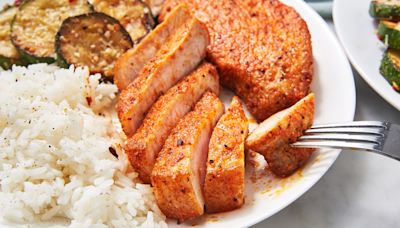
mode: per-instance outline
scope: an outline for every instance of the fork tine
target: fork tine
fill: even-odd
[[[322,134],[318,135],[304,135],[299,138],[300,141],[307,141],[311,140],[313,141],[317,140],[332,141],[332,140],[337,141],[345,141],[358,142],[371,143],[380,144],[382,138],[381,137],[365,135],[359,136],[361,135],[354,135],[334,134]]]
[[[291,144],[292,147],[311,148],[328,148],[343,149],[364,150],[380,154],[394,159],[400,161],[400,152],[399,148],[400,144],[400,126],[398,125],[387,122],[373,121],[355,121],[357,122],[333,124],[316,125],[305,131],[303,136],[301,136],[297,142]]]
[[[391,123],[379,121],[353,121],[355,122],[338,123],[326,124],[322,124],[314,125],[310,128],[312,129],[323,128],[327,128],[346,127],[375,127],[387,129],[387,125]]]
[[[317,141],[309,142],[298,141],[290,145],[293,147],[304,148],[328,148],[341,149],[345,149],[350,148],[348,149],[363,150],[376,150],[376,146],[375,144],[361,143],[348,142],[338,141],[323,141],[315,142]]]
[[[322,133],[341,134],[352,134],[371,135],[378,135],[383,136],[383,131],[386,129],[378,128],[368,128],[348,127],[340,127],[342,128],[337,127],[333,127],[331,128],[318,128],[314,129],[314,128],[306,130],[303,134],[315,134]]]

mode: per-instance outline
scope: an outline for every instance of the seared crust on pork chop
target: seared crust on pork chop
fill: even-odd
[[[216,95],[210,92],[206,92],[196,105],[193,111],[188,113],[185,117],[178,122],[167,139],[156,161],[151,178],[157,203],[162,212],[168,217],[177,219],[182,222],[188,219],[196,218],[204,213],[204,194],[203,190],[204,184],[209,141],[214,127],[224,111],[224,105]]]
[[[114,71],[114,82],[121,91],[125,90],[138,76],[144,65],[153,58],[156,53],[161,49],[161,47],[175,31],[191,18],[189,11],[185,5],[179,5],[171,12],[164,22],[160,24],[146,36],[142,39],[140,43],[135,46],[119,57],[115,64]]]
[[[261,121],[275,113],[294,104],[309,93],[309,86],[313,77],[313,58],[310,34],[306,23],[293,8],[285,5],[277,0],[221,0],[217,1],[189,0],[166,0],[160,14],[159,20],[163,21],[172,9],[177,5],[181,3],[187,4],[193,15],[206,24],[210,35],[210,44],[207,48],[207,60],[216,65],[219,72],[221,85],[228,87],[243,99],[252,115]]]
[[[280,177],[286,177],[292,174],[298,169],[302,167],[309,157],[315,150],[314,148],[293,148],[288,143],[283,146],[275,149],[269,156],[267,160],[268,166],[273,173]]]
[[[209,146],[209,152],[207,160],[207,170],[204,187],[206,211],[208,213],[213,213],[227,211],[235,209],[243,205],[244,201],[244,197],[245,159],[244,143],[248,133],[248,121],[243,110],[243,105],[237,96],[235,96],[227,112],[221,117],[213,131]]]
[[[163,94],[175,84],[179,80],[190,73],[202,60],[205,54],[205,49],[209,42],[209,36],[204,24],[195,18],[193,18],[176,30],[155,56],[144,67],[137,78],[120,94],[118,102],[118,116],[124,131],[127,137],[131,137],[140,126],[147,112],[156,101],[159,96]]]
[[[216,68],[211,64],[204,61],[197,69],[187,76],[183,78],[179,83],[167,91],[167,93],[159,98],[149,111],[141,126],[135,134],[127,142],[125,150],[132,166],[139,174],[139,176],[144,183],[151,183],[151,173],[158,154],[172,129],[181,118],[192,109],[201,96],[208,90],[216,94],[220,94],[219,78]]]
[[[271,170],[277,175],[283,177],[291,175],[295,171],[304,164],[304,163],[315,149],[311,148],[292,148],[289,144],[294,142],[302,135],[304,130],[308,129],[313,124],[314,106],[314,94],[311,93],[292,106],[273,115],[260,124],[247,138],[245,144],[246,149],[250,149],[260,153],[265,157]]]

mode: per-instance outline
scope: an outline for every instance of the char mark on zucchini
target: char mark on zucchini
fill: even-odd
[[[145,4],[139,0],[89,0],[89,1],[97,12],[101,12],[106,14],[118,20],[124,27],[131,37],[132,41],[136,44],[153,29],[156,24],[151,12],[150,8]]]
[[[30,63],[44,62],[51,63],[55,61],[54,57],[55,51],[55,36],[62,23],[66,18],[91,12],[93,9],[89,3],[85,0],[76,0],[72,1],[68,0],[27,0],[22,3],[14,18],[11,23],[11,38],[12,42],[22,56]]]
[[[4,69],[10,69],[12,65],[16,64],[17,65],[26,65],[26,62],[18,52],[16,48],[12,44],[10,36],[10,26],[11,22],[19,8],[15,6],[6,6],[3,11],[0,12],[0,31],[2,31],[0,34],[0,66]]]
[[[64,21],[57,34],[56,39],[56,60],[60,67],[68,68],[72,63],[76,66],[88,66],[91,73],[101,73],[104,79],[111,80],[114,74],[114,65],[119,56],[124,53],[132,47],[133,43],[128,33],[117,20],[103,13],[97,12],[90,13],[68,18]]]

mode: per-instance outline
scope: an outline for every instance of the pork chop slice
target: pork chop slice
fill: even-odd
[[[139,176],[144,183],[151,183],[150,177],[157,156],[169,134],[178,121],[193,108],[196,103],[204,93],[205,91],[209,90],[216,94],[220,94],[219,78],[216,68],[211,64],[204,61],[197,69],[187,76],[183,78],[180,82],[170,89],[162,96],[156,102],[149,111],[141,126],[135,134],[127,142],[125,150],[132,166],[139,174]]]
[[[243,110],[243,105],[237,96],[235,96],[227,112],[221,117],[213,131],[209,145],[209,152],[207,160],[207,169],[204,188],[206,211],[208,213],[214,213],[232,210],[242,206],[244,202],[244,198],[245,158],[244,143],[248,133],[248,121]]]
[[[204,213],[204,184],[209,141],[214,127],[224,111],[224,105],[214,93],[206,92],[195,106],[194,110],[190,112],[182,119],[178,123],[173,129],[167,139],[156,161],[151,178],[156,200],[158,205],[161,210],[167,217],[177,219],[182,222],[188,219],[196,218]]]
[[[311,37],[307,24],[296,10],[278,0],[220,0],[216,1],[192,0],[165,0],[159,16],[159,21],[163,21],[166,16],[179,4],[186,4],[193,15],[207,26],[210,36],[210,44],[207,48],[206,60],[216,66],[219,72],[220,84],[233,90],[245,103],[249,111],[257,120],[262,121],[277,112],[291,106],[304,97],[309,93],[314,71],[313,64],[313,55]]]
[[[292,106],[273,115],[261,123],[247,138],[245,144],[246,149],[250,149],[260,153],[265,157],[272,172],[281,177],[285,177],[290,175],[303,165],[308,158],[315,149],[311,148],[292,148],[289,144],[294,142],[302,135],[304,130],[308,129],[313,124],[314,108],[314,94],[312,92]]]
[[[141,124],[148,111],[155,102],[159,96],[165,93],[169,89],[178,81],[183,77],[189,74],[202,60],[205,54],[205,49],[209,42],[209,36],[206,28],[199,20],[193,18],[176,30],[172,35],[156,54],[144,67],[137,78],[120,94],[118,102],[118,116],[123,130],[127,137],[132,137]]]
[[[160,50],[162,45],[165,44],[168,39],[173,33],[175,31],[191,18],[189,11],[186,6],[181,4],[174,9],[162,23],[161,23],[135,46],[119,57],[115,64],[114,71],[114,82],[121,91],[125,90],[138,76],[145,64],[153,58],[156,53]]]

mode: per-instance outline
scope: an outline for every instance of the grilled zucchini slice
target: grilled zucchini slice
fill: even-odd
[[[17,50],[13,45],[11,41],[10,34],[10,24],[18,9],[18,7],[12,6],[7,6],[4,10],[0,12],[0,66],[4,69],[10,69],[13,64],[20,65],[25,65],[27,64],[20,54],[19,54]]]
[[[69,17],[84,14],[94,10],[86,0],[27,0],[22,3],[11,24],[11,38],[12,42],[19,52],[29,63],[44,62],[50,63],[55,61],[54,57],[55,51],[55,36],[60,26],[65,19]]]
[[[380,73],[385,77],[392,87],[392,88],[398,92],[400,92],[399,90],[400,82],[400,51],[392,49],[393,48],[388,48],[385,52],[382,59],[380,69]]]
[[[153,29],[155,25],[155,21],[148,6],[139,0],[88,0],[93,5],[95,10],[106,14],[118,20],[124,27],[131,37],[132,40],[137,43],[143,37]]]
[[[119,22],[119,21],[103,13],[97,12],[93,12],[87,14],[71,17],[65,20],[62,24],[56,36],[56,60],[60,67],[67,68],[72,64],[79,66],[88,66],[91,73],[101,73],[106,80],[112,80],[114,73],[114,65],[119,56],[128,50],[133,47],[133,43],[128,33]]]
[[[396,1],[372,1],[370,5],[370,9],[369,12],[371,17],[381,20],[385,20],[400,21],[400,2]]]
[[[380,20],[378,27],[378,33],[377,31],[378,39],[380,40],[388,46],[394,49],[400,50],[400,24],[399,22],[381,21]]]

